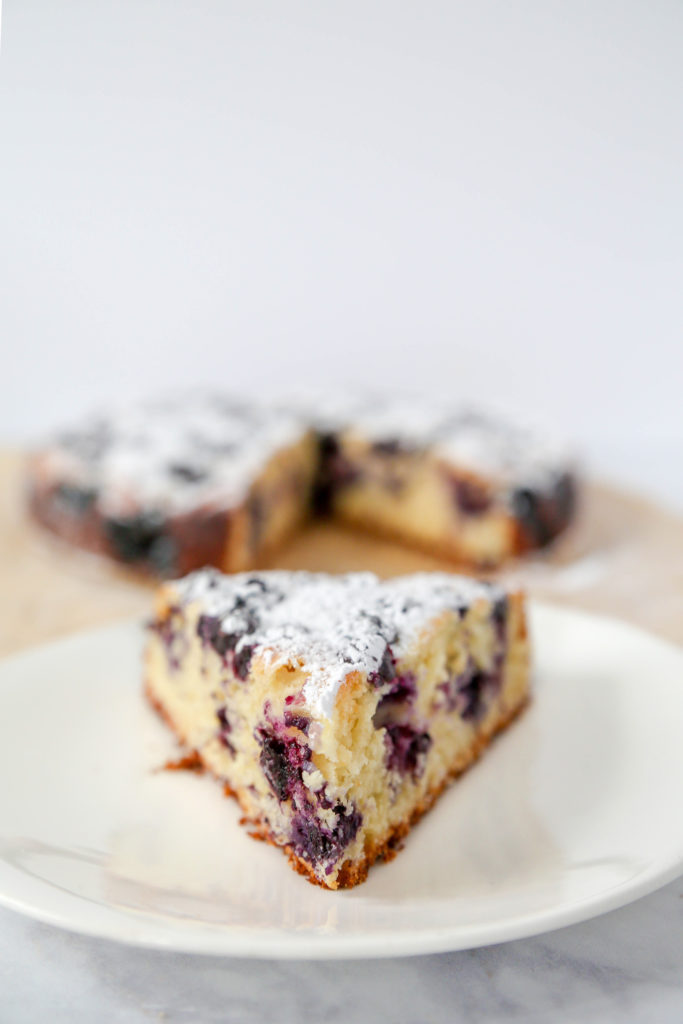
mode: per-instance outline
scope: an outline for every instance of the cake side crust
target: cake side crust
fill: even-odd
[[[28,506],[33,519],[61,540],[110,559],[137,575],[156,577],[183,575],[206,565],[218,567],[227,572],[238,571],[263,562],[298,529],[308,516],[315,469],[315,447],[312,435],[308,432],[298,441],[273,454],[262,466],[245,498],[234,505],[215,496],[211,503],[199,503],[193,508],[163,510],[132,504],[126,517],[113,518],[104,513],[97,496],[87,500],[79,498],[80,491],[51,467],[49,452],[32,456],[28,462]]]

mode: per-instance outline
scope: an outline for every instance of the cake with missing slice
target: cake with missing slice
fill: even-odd
[[[331,401],[287,411],[218,394],[198,394],[145,403],[91,419],[63,432],[34,454],[29,465],[29,499],[34,518],[66,540],[157,576],[172,578],[208,564],[230,572],[260,566],[296,527],[313,514],[326,515],[476,568],[499,566],[506,558],[549,545],[573,521],[576,480],[568,452],[532,433],[497,418],[430,402],[354,398],[336,407]]]
[[[238,800],[254,834],[284,849],[294,867],[315,883],[333,890],[363,882],[374,860],[392,857],[405,834],[454,778],[476,760],[496,732],[506,727],[529,699],[529,656],[523,597],[495,585],[435,572],[381,581],[370,572],[340,576],[278,571],[227,576],[208,568],[161,587],[145,653],[145,687],[150,700],[180,739]]]

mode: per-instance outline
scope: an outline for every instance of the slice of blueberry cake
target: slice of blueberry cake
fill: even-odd
[[[53,443],[33,457],[29,471],[30,504],[34,515],[42,524],[69,541],[159,576],[179,575],[209,563],[231,571],[252,567],[308,515],[318,450],[312,431],[293,415],[236,401],[220,395],[193,394],[171,400],[151,402],[93,419],[58,436]]]
[[[379,401],[367,412],[354,415],[346,424],[321,436],[322,465],[318,475],[316,494],[319,507],[352,524],[379,532],[474,566],[494,567],[513,555],[546,546],[562,532],[574,517],[576,488],[574,474],[567,452],[529,432],[479,413]]]
[[[447,784],[478,757],[495,733],[504,728],[528,701],[529,656],[523,598],[496,585],[445,574],[421,574],[382,582],[370,572],[341,576],[277,571],[228,577],[210,568],[161,586],[145,652],[146,694],[175,732],[239,801],[255,835],[283,848],[295,868],[315,883],[333,890],[362,882],[375,859],[391,857],[413,823],[432,805]]]

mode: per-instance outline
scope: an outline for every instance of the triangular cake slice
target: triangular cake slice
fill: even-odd
[[[180,738],[238,799],[254,832],[286,850],[295,868],[318,884],[333,889],[358,884],[378,857],[391,857],[408,829],[433,803],[446,785],[478,757],[494,734],[510,722],[528,699],[529,661],[523,598],[496,585],[440,573],[426,573],[384,581],[367,572],[340,576],[278,571],[228,576],[208,568],[161,587],[145,656],[147,696]]]

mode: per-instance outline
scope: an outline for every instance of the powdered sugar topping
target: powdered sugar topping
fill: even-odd
[[[247,646],[254,654],[264,654],[273,666],[297,662],[308,677],[303,691],[308,705],[316,716],[331,717],[340,685],[351,672],[371,673],[378,670],[388,645],[399,658],[430,620],[445,610],[462,611],[480,596],[494,601],[505,593],[499,586],[443,573],[425,573],[383,581],[370,572],[335,576],[297,572],[274,571],[226,576],[207,568],[174,583],[181,604],[200,603],[202,613],[218,619],[223,633],[239,636],[234,650],[238,653]]]
[[[456,468],[466,469],[490,478],[504,486],[543,486],[569,469],[573,461],[572,453],[565,445],[536,431],[509,422],[494,415],[464,408],[458,409],[439,403],[430,404],[404,400],[376,402],[363,413],[350,420],[350,431],[375,443],[395,441],[407,450],[430,450],[440,459]]]
[[[225,395],[198,393],[142,403],[93,418],[59,435],[46,456],[54,475],[94,494],[100,511],[108,517],[126,517],[142,509],[166,514],[181,513],[203,505],[229,509],[243,500],[273,454],[302,438],[307,431],[356,434],[374,444],[391,444],[409,451],[428,451],[447,464],[479,473],[507,493],[519,487],[547,488],[571,467],[572,457],[564,447],[533,432],[487,415],[421,399],[351,394],[339,399],[310,396],[285,409],[238,400]]]
[[[121,409],[106,416],[94,417],[74,430],[61,433],[51,456],[58,469],[77,484],[97,492],[100,509],[110,516],[125,515],[139,507],[171,512],[190,509],[204,503],[226,508],[242,500],[270,457],[284,447],[301,439],[307,429],[296,416],[280,410],[266,409],[215,394],[196,393]]]

